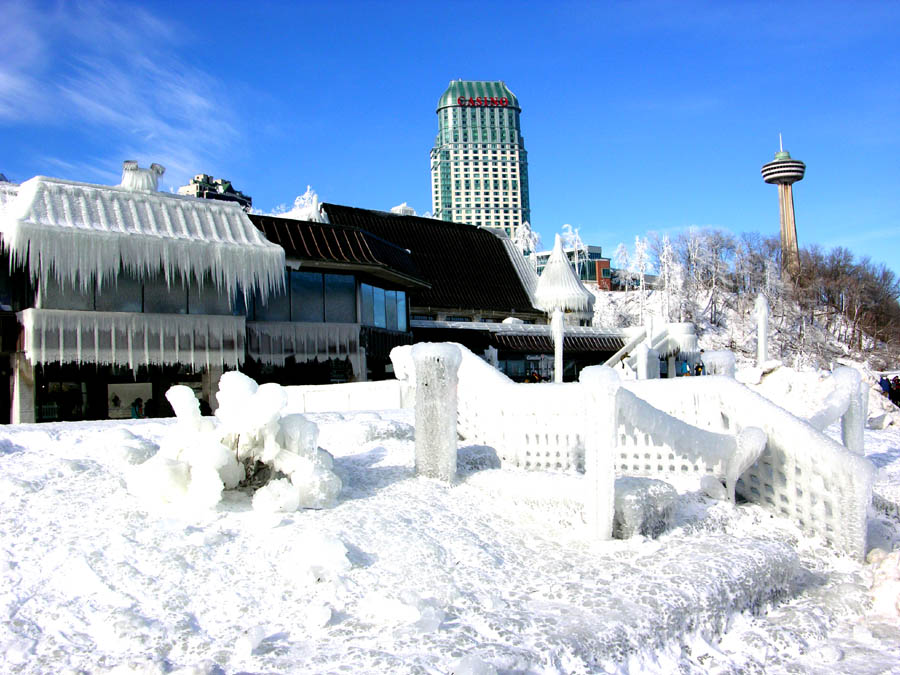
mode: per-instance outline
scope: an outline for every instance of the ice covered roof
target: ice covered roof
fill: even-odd
[[[283,284],[285,255],[281,247],[268,241],[236,203],[205,200],[152,191],[135,191],[126,188],[91,184],[37,176],[18,186],[17,194],[0,209],[0,233],[14,260],[27,265],[34,279],[57,278],[85,288],[92,282],[115,276],[122,267],[139,275],[162,272],[166,279],[196,280],[201,284],[210,280],[220,289],[232,294],[240,287],[246,295],[257,288],[263,296]]]
[[[555,240],[555,245],[544,269],[538,280],[535,296],[536,304],[547,312],[557,309],[586,312],[592,310],[594,302],[594,296],[584,286],[575,274],[563,250],[560,237],[557,233]]]

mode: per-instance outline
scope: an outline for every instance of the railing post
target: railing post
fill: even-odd
[[[585,452],[585,478],[586,482],[585,515],[591,537],[597,540],[606,540],[612,538],[614,512],[615,482],[614,455],[616,443],[618,393],[620,385],[618,374],[611,368],[604,366],[592,366],[582,370],[579,379],[585,390],[586,419],[584,440]]]
[[[457,463],[457,394],[458,372],[462,357],[460,350],[455,345],[436,343],[420,343],[413,346],[412,351],[416,383],[415,406],[415,464],[416,474],[451,482],[456,479]]]
[[[859,455],[864,455],[864,435],[868,409],[868,386],[854,369],[849,369],[856,375],[850,394],[848,407],[841,419],[842,440],[845,447],[852,452]]]

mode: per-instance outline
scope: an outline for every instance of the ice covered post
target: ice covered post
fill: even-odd
[[[416,474],[452,482],[456,478],[457,458],[457,374],[462,358],[459,348],[452,344],[436,343],[420,343],[413,346],[412,351],[416,382],[415,407],[415,464]]]
[[[585,453],[585,477],[586,483],[585,516],[592,539],[606,540],[612,538],[614,514],[615,482],[614,453],[616,442],[617,396],[620,385],[619,377],[614,369],[606,366],[591,366],[580,371],[579,380],[586,389],[584,399],[586,404]]]
[[[564,311],[593,312],[594,296],[583,285],[576,275],[563,249],[560,237],[557,233],[553,250],[539,279],[535,292],[535,305],[551,315],[551,329],[554,345],[554,378],[556,382],[563,382],[563,363],[562,359],[564,336]]]
[[[768,331],[769,309],[768,303],[764,295],[760,294],[756,297],[755,306],[755,310],[757,321],[757,367],[762,369],[768,358],[767,353]]]
[[[858,371],[848,367],[835,368],[834,375],[839,382],[838,386],[846,389],[849,400],[846,410],[841,418],[841,424],[842,442],[847,449],[859,455],[864,455],[864,435],[868,409],[868,386],[862,379]]]
[[[639,344],[635,350],[635,354],[637,363],[637,378],[642,380],[647,379],[659,379],[660,375],[660,369],[659,352],[648,347],[646,342]]]

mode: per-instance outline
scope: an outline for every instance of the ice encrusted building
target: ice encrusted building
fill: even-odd
[[[237,203],[158,192],[155,184],[164,170],[159,164],[144,170],[127,161],[120,186],[105,186],[38,176],[20,184],[0,182],[0,377],[9,377],[10,388],[1,387],[0,422],[55,421],[169,414],[164,392],[173,384],[187,384],[214,410],[218,379],[225,370],[239,368],[258,380],[292,384],[319,384],[392,378],[391,351],[395,346],[427,341],[454,341],[481,355],[516,381],[536,371],[548,380],[553,370],[553,345],[547,316],[535,303],[536,273],[504,233],[457,223],[310,201],[310,207],[284,218],[246,213]],[[572,382],[583,367],[606,362],[636,340],[632,331],[584,326],[590,317],[571,314],[564,331],[565,379]],[[667,340],[665,330],[655,337],[661,358],[670,357],[692,340]]]
[[[174,384],[188,384],[214,409],[218,379],[226,369],[244,368],[277,381],[325,382],[367,378],[367,352],[388,359],[390,347],[410,341],[405,304],[406,290],[424,284],[413,271],[408,252],[352,228],[282,219],[262,219],[255,225],[238,204],[157,192],[156,181],[163,168],[140,169],[126,161],[122,184],[111,187],[38,176],[20,184],[0,184],[0,232],[3,276],[0,280],[0,336],[11,385],[1,421],[26,422],[154,415],[168,412],[163,393]]]

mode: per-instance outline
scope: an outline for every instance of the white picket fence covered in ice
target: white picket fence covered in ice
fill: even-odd
[[[730,496],[737,494],[795,522],[804,531],[822,536],[830,545],[861,558],[865,553],[867,508],[870,503],[874,470],[868,461],[729,377],[711,377],[623,382],[616,398],[616,440],[608,455],[618,475],[664,478],[678,474],[714,475],[725,484]],[[535,470],[582,471],[584,467],[585,433],[592,415],[588,385],[581,383],[532,385],[516,383],[461,346],[463,355],[458,384],[458,432],[467,442],[493,447],[504,464]],[[415,379],[408,346],[391,352],[400,386],[413,387]]]

